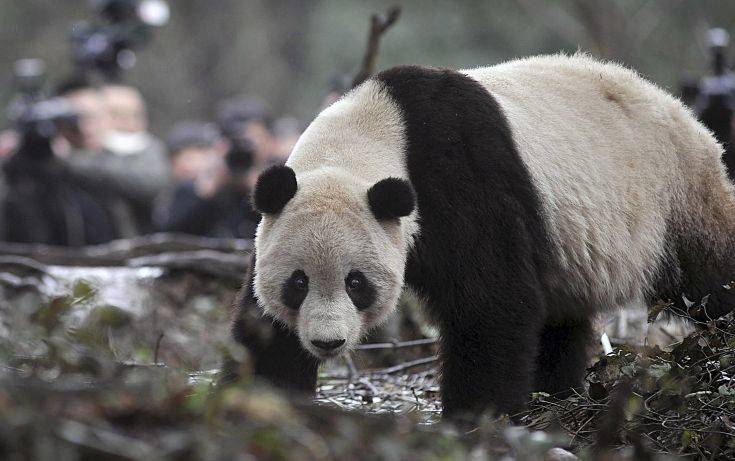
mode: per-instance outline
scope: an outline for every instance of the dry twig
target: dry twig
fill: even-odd
[[[353,79],[351,87],[353,88],[359,85],[369,78],[374,73],[379,47],[381,37],[399,18],[401,11],[401,7],[392,7],[384,14],[373,14],[371,18],[371,23],[366,50],[360,69]]]

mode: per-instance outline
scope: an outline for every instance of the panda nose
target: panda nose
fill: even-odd
[[[325,351],[331,351],[343,345],[347,341],[344,339],[338,339],[329,341],[314,340],[310,342],[316,347]]]

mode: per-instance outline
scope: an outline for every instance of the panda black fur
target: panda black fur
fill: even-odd
[[[570,57],[560,55],[525,59],[483,69],[457,71],[408,66],[382,72],[321,113],[302,136],[286,166],[263,174],[253,198],[264,215],[257,234],[254,278],[245,282],[241,318],[257,303],[278,321],[278,334],[283,336],[279,353],[292,367],[278,372],[278,380],[300,382],[303,390],[313,385],[316,368],[307,360],[298,368],[304,348],[323,359],[345,351],[392,310],[403,283],[416,292],[441,330],[442,396],[445,415],[477,414],[489,408],[506,413],[521,409],[531,390],[559,393],[581,384],[596,313],[635,299],[698,299],[711,292],[706,314],[716,317],[732,309],[733,296],[721,287],[734,275],[735,197],[720,160],[721,147],[678,101],[626,69],[581,55]],[[373,289],[369,307],[356,307],[351,290]],[[284,305],[285,290],[304,290],[299,306]],[[233,333],[246,343],[245,326],[234,324]]]

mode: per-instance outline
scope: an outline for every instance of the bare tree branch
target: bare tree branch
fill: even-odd
[[[353,79],[351,87],[353,88],[364,82],[374,73],[379,47],[381,37],[398,19],[401,12],[401,8],[396,6],[391,8],[384,14],[373,14],[371,18],[371,26],[369,32],[366,50],[363,59],[361,67]]]
[[[368,374],[390,374],[402,371],[411,368],[418,366],[429,364],[435,362],[439,360],[439,356],[432,356],[430,357],[422,358],[411,361],[405,362],[391,367],[375,370],[367,370],[363,373]]]
[[[356,350],[365,350],[388,349],[398,349],[402,348],[433,344],[438,342],[438,338],[423,338],[425,339],[420,339],[405,341],[401,342],[397,341],[385,343],[374,343],[362,344],[355,347]]]
[[[105,244],[75,248],[52,246],[42,244],[0,243],[0,265],[14,263],[18,264],[25,262],[29,265],[27,258],[41,264],[69,266],[122,266],[129,265],[130,261],[153,255],[159,255],[163,253],[177,253],[205,251],[209,251],[240,255],[252,250],[252,240],[218,239],[193,236],[181,234],[153,234],[129,239],[113,241]],[[13,261],[10,256],[20,257]]]

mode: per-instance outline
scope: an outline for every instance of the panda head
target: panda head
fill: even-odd
[[[415,204],[414,192],[406,180],[389,177],[370,185],[338,168],[324,168],[304,173],[297,179],[293,170],[287,166],[275,166],[263,172],[257,182],[253,195],[254,206],[263,216],[256,238],[255,294],[266,312],[296,331],[303,346],[314,355],[323,359],[336,356],[355,346],[369,329],[384,320],[394,310],[402,288],[407,248],[400,218],[411,215]]]

